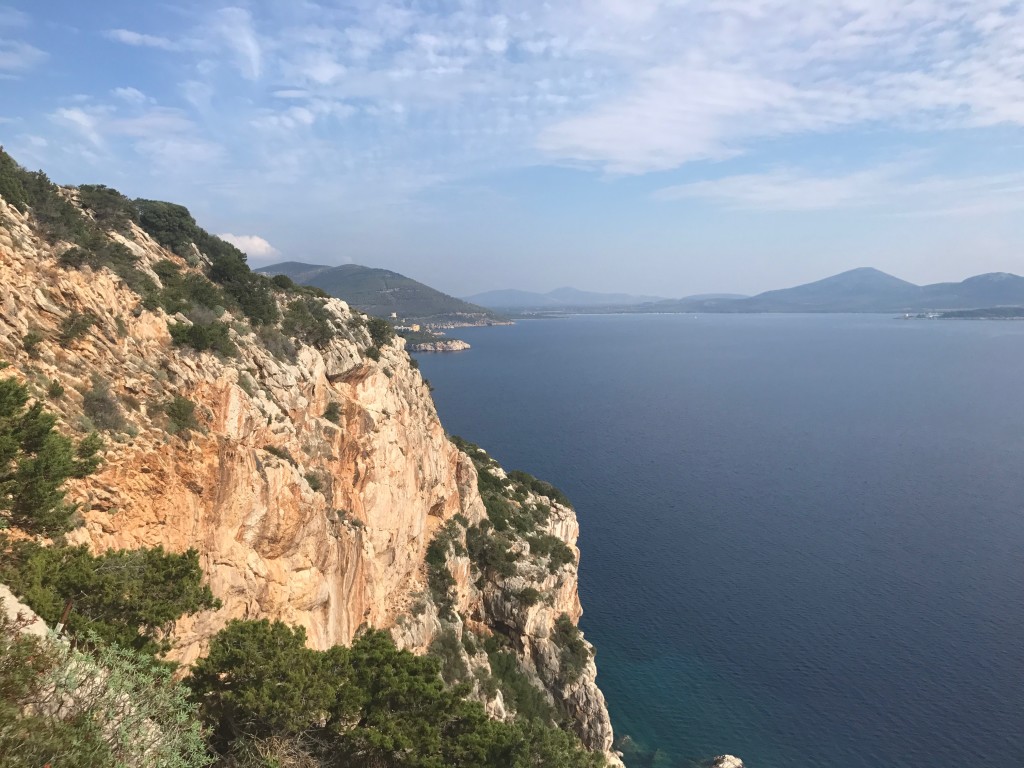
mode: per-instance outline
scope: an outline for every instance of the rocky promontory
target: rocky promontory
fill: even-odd
[[[233,285],[248,279],[264,302],[262,319],[244,305],[190,306],[184,291],[216,293],[207,236],[181,207],[155,203],[176,239],[171,247],[163,230],[127,215],[90,253],[41,228],[32,212],[0,199],[0,355],[11,374],[48,403],[66,434],[103,433],[103,460],[96,474],[68,482],[68,498],[77,505],[80,524],[67,538],[96,552],[158,546],[175,553],[194,550],[219,607],[179,618],[170,634],[170,660],[189,666],[206,653],[211,639],[233,619],[271,619],[303,628],[309,646],[320,651],[351,642],[366,628],[389,629],[400,647],[442,658],[453,683],[466,683],[494,719],[513,719],[519,711],[568,727],[584,745],[615,764],[610,719],[596,677],[592,648],[579,631],[577,519],[567,500],[543,482],[503,470],[478,448],[446,436],[423,378],[388,324],[355,312],[344,301],[277,286],[234,265]],[[104,226],[70,189],[58,191],[92,227]],[[439,340],[433,352],[469,348],[460,340]],[[182,404],[189,406],[187,427],[173,421]],[[199,232],[187,243],[179,232]]]
[[[471,348],[470,344],[464,341],[457,339],[442,339],[442,340],[413,343],[409,346],[410,351],[415,352],[454,352],[467,350]]]

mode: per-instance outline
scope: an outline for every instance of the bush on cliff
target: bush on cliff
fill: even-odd
[[[535,766],[539,768],[597,768],[604,758],[584,751],[572,735],[537,722],[500,723],[489,719],[479,703],[466,700],[468,686],[447,687],[441,678],[439,660],[398,650],[388,632],[371,630],[358,637],[350,648],[336,647],[324,652],[306,649],[304,631],[265,621],[252,622],[234,621],[212,640],[208,657],[197,664],[188,683],[212,736],[213,747],[233,766],[281,765],[287,758],[297,765],[361,768],[489,768],[493,766]]]
[[[68,645],[22,633],[22,625],[9,619],[0,602],[0,768],[21,768],[25,766],[77,766],[83,768],[149,768],[200,768],[211,763],[193,706],[188,702],[186,689],[173,679],[170,670],[141,655],[116,648],[97,649],[88,654],[71,649]]]
[[[190,325],[179,323],[168,326],[174,344],[180,346],[188,346],[198,351],[214,351],[227,358],[233,357],[238,354],[238,350],[230,336],[228,325],[220,321],[215,320],[207,323],[195,322]]]
[[[192,549],[181,555],[166,552],[161,548],[111,551],[94,557],[86,547],[42,546],[33,542],[23,541],[10,544],[0,569],[0,578],[51,626],[59,620],[67,601],[73,604],[67,627],[72,634],[92,634],[101,641],[153,655],[169,649],[164,633],[179,616],[220,606],[204,582],[197,552]]]
[[[580,631],[567,614],[562,614],[557,620],[552,636],[552,641],[561,648],[560,657],[560,673],[564,681],[571,683],[577,681],[590,658],[590,653],[584,642]]]
[[[29,396],[26,386],[9,377],[0,381],[0,528],[15,526],[31,534],[54,536],[70,529],[74,507],[65,503],[63,485],[67,479],[85,477],[97,467],[99,460],[97,454],[102,444],[98,435],[91,435],[76,443],[55,431],[56,417],[45,411],[40,401],[28,406]]]
[[[209,263],[206,272],[210,280],[222,287],[231,301],[255,326],[277,323],[279,315],[270,279],[252,272],[246,262],[246,255],[234,246],[200,228],[186,207],[166,202],[140,199],[134,201],[140,226],[160,245],[187,259],[193,257],[192,244],[206,257]]]
[[[116,190],[104,185],[83,185],[78,188],[80,202],[84,209],[90,212],[95,220],[103,229],[116,231],[122,234],[127,234],[130,230],[132,224],[138,222],[138,215],[136,209],[131,200]]]
[[[282,330],[287,334],[298,339],[305,344],[321,349],[325,349],[336,334],[329,314],[322,301],[309,297],[303,297],[293,301],[288,305],[282,324]]]
[[[394,338],[395,334],[394,328],[391,323],[381,318],[374,317],[370,317],[367,323],[367,328],[371,338],[373,345],[379,348],[387,345]]]
[[[428,579],[428,586],[439,613],[442,617],[450,615],[454,608],[454,597],[451,592],[456,583],[448,567],[448,554],[454,550],[456,554],[465,554],[465,549],[462,544],[458,525],[453,519],[439,530],[428,546],[425,557]]]

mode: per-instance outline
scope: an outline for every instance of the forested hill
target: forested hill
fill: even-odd
[[[484,325],[502,321],[501,317],[489,309],[458,299],[396,272],[353,264],[334,266],[289,262],[285,262],[263,268],[258,271],[270,275],[285,275],[297,283],[318,288],[333,296],[344,300],[357,309],[375,316],[388,317],[395,312],[401,320],[431,325]]]

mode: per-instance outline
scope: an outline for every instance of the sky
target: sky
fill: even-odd
[[[757,293],[869,265],[922,284],[994,271],[1024,272],[1024,2],[991,0],[484,0],[174,2],[126,0],[0,0],[0,143],[26,167],[41,168],[61,184],[103,183],[132,195],[186,204],[202,226],[240,245],[255,267],[283,260],[387,267],[459,296],[503,287],[546,291],[563,285],[673,297],[710,292]]]

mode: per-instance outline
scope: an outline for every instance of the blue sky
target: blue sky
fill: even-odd
[[[392,268],[458,295],[507,286],[544,291],[561,285],[672,296],[715,291],[758,292],[869,264],[917,282],[951,280],[986,271],[1024,271],[1024,6],[995,0],[643,0],[329,2],[266,0],[246,3],[28,0],[0,5],[0,142],[25,165],[43,169],[60,183],[105,183],[127,194],[183,202],[206,228],[237,241],[256,265],[286,259],[325,263],[353,262]]]

